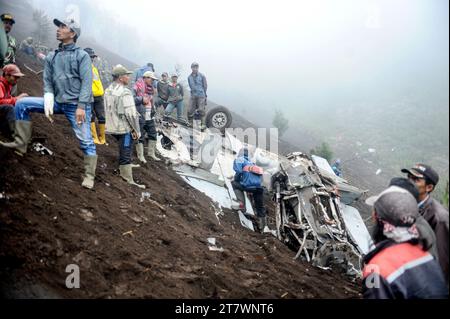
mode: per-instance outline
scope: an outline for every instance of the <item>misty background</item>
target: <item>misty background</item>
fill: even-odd
[[[196,60],[209,82],[209,99],[225,106],[261,127],[270,127],[276,110],[281,110],[289,120],[289,129],[283,138],[295,145],[302,145],[302,139],[330,143],[335,157],[343,160],[344,172],[359,163],[359,175],[370,179],[379,169],[384,182],[394,175],[399,175],[399,168],[424,161],[435,166],[444,180],[448,180],[449,148],[449,2],[445,0],[323,0],[236,1],[176,0],[167,1],[71,0],[28,0],[33,6],[44,10],[52,17],[78,16],[82,27],[81,39],[86,38],[139,65],[151,62],[155,64],[157,73],[174,71],[175,64],[183,65],[183,78],[189,76],[191,63]],[[377,152],[368,152],[369,147]]]

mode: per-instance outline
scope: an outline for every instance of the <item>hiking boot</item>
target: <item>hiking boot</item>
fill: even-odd
[[[267,217],[258,217],[258,228],[261,234],[262,233],[263,233],[265,228],[267,225]]]
[[[141,143],[137,143],[136,146],[136,150],[138,159],[141,163],[146,164],[147,162],[144,155],[144,145]]]
[[[28,144],[31,139],[32,131],[32,125],[31,121],[26,121],[16,120],[14,127],[14,141],[9,143],[1,142],[0,143],[3,147],[14,149],[23,155],[27,152]]]
[[[144,185],[140,185],[135,182],[132,175],[132,165],[130,164],[126,165],[121,165],[120,168],[120,176],[127,182],[131,185],[136,186],[142,189],[144,189],[147,187]]]
[[[98,156],[96,155],[94,156],[85,156],[84,159],[85,176],[83,181],[82,184],[83,187],[89,189],[93,189],[94,187],[95,174],[97,165]]]
[[[148,145],[148,156],[153,159],[153,160],[158,162],[162,160],[156,156],[156,149],[157,141],[149,140]]]

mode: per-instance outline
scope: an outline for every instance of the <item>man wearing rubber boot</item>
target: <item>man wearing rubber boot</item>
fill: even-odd
[[[4,134],[5,137],[9,138],[13,137],[14,129],[15,116],[14,107],[17,101],[25,97],[28,97],[28,94],[24,93],[14,98],[11,93],[13,88],[17,83],[19,79],[23,77],[24,75],[17,66],[13,64],[8,64],[3,69],[3,76],[0,76],[0,132]]]
[[[93,78],[92,89],[94,100],[92,108],[91,125],[91,131],[95,144],[104,145],[106,144],[105,128],[105,124],[104,95],[104,90],[102,82],[100,78],[99,72],[94,64],[94,60],[98,57],[95,52],[92,48],[86,48],[85,50],[89,55],[92,61],[92,66]],[[95,124],[97,118],[98,122],[98,135],[97,133],[96,122]]]
[[[139,124],[139,114],[136,109],[132,93],[127,87],[130,81],[130,77],[133,72],[129,71],[121,65],[117,65],[113,70],[113,82],[106,90],[104,100],[105,98],[106,130],[107,134],[111,134],[118,142],[119,146],[119,164],[121,177],[130,184],[145,189],[145,186],[136,184],[133,178],[132,171],[133,166],[131,163],[131,158],[133,146],[133,140],[138,140],[141,135]]]
[[[253,195],[258,221],[258,227],[260,232],[263,233],[265,228],[267,225],[267,221],[266,210],[264,204],[264,192],[262,186],[262,177],[263,173],[262,169],[250,161],[248,148],[243,148],[239,153],[238,157],[234,162],[233,168],[236,173],[234,181],[231,183],[237,195],[238,199],[244,198],[243,193],[244,191]],[[241,204],[241,206],[245,207],[245,203]]]
[[[188,117],[189,121],[193,126],[197,126],[194,122],[194,120],[201,121],[200,127],[202,131],[206,129],[206,114],[207,94],[207,90],[208,86],[206,76],[199,72],[199,64],[195,62],[191,64],[192,73],[188,79],[189,86],[191,91],[190,108],[189,106]]]
[[[147,162],[144,155],[145,132],[148,135],[148,156],[155,161],[161,161],[156,155],[157,133],[155,120],[154,118],[156,114],[156,109],[154,103],[154,86],[153,81],[157,80],[157,78],[151,70],[144,73],[143,77],[136,82],[133,88],[134,102],[135,100],[136,107],[140,115],[140,121],[139,119],[141,134],[142,134],[140,139],[136,146],[139,161],[145,165]]]
[[[57,34],[57,39],[60,43],[59,48],[46,57],[44,72],[44,98],[38,97],[26,97],[16,102],[15,110],[15,128],[14,143],[0,143],[6,147],[15,149],[22,154],[26,153],[28,144],[31,138],[32,132],[31,113],[44,113],[52,123],[52,114],[64,114],[70,123],[73,130],[80,143],[80,147],[84,155],[85,176],[82,183],[83,187],[90,189],[94,187],[95,172],[97,165],[97,158],[96,148],[90,130],[91,106],[93,101],[92,92],[92,77],[91,60],[88,54],[75,44],[81,33],[80,25],[72,19],[62,22],[56,18],[53,23],[58,27]]]

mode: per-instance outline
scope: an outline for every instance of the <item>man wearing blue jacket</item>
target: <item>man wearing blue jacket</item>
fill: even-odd
[[[195,62],[191,64],[192,74],[188,77],[188,81],[191,92],[190,107],[188,112],[188,116],[189,122],[194,123],[193,120],[201,120],[201,129],[204,130],[206,129],[206,113],[207,97],[208,84],[205,75],[199,72],[199,64]]]
[[[75,44],[81,33],[80,25],[72,19],[62,22],[56,18],[53,23],[58,27],[57,34],[57,40],[61,42],[59,48],[47,56],[45,61],[44,78],[44,97],[31,97],[22,99],[15,104],[15,132],[14,143],[0,143],[4,147],[12,148],[23,154],[27,153],[27,147],[32,135],[32,126],[30,113],[44,113],[52,123],[52,114],[64,114],[70,123],[73,130],[80,143],[80,147],[84,154],[85,176],[82,183],[83,187],[90,189],[94,188],[94,183],[97,160],[96,148],[90,130],[91,109],[93,100],[92,87],[93,76],[89,54]]]
[[[236,173],[234,181],[232,183],[233,188],[238,194],[238,198],[244,198],[242,192],[252,193],[255,204],[255,208],[258,219],[258,227],[261,233],[263,233],[264,229],[267,225],[267,221],[266,210],[264,204],[264,192],[262,186],[262,169],[256,166],[249,158],[249,151],[247,148],[243,148],[239,153],[238,157],[234,162],[233,168]]]

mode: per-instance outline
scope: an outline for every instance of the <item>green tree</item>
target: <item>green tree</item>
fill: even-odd
[[[289,120],[285,117],[284,113],[280,110],[276,110],[275,115],[273,119],[273,126],[279,130],[279,136],[282,137],[286,132],[289,128]]]
[[[310,151],[310,154],[313,155],[319,156],[326,159],[326,160],[330,162],[333,158],[333,152],[329,144],[325,142],[324,141],[321,145]]]

